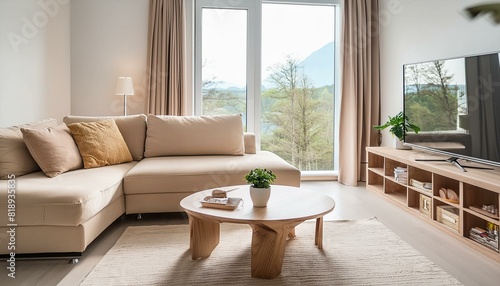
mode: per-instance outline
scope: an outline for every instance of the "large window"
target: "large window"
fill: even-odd
[[[338,26],[338,7],[332,0],[302,1],[245,1],[195,0],[195,114],[226,114],[239,113],[243,115],[246,129],[256,134],[262,150],[271,150],[303,171],[329,171],[335,169],[335,99],[338,94],[336,59]]]

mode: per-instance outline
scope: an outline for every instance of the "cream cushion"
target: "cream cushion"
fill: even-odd
[[[68,126],[76,142],[84,164],[84,168],[93,168],[124,163],[132,161],[132,157],[124,140],[113,118],[101,121],[93,122],[72,123]]]
[[[67,171],[82,168],[83,164],[79,151],[68,128],[64,123],[57,126],[40,129],[31,129],[21,128],[24,140],[25,143],[32,156],[45,174],[50,177],[54,177]]]
[[[256,154],[256,141],[255,134],[250,132],[245,132],[244,135],[244,143],[245,153],[248,154]]]
[[[144,150],[146,134],[146,115],[142,114],[137,115],[121,116],[109,116],[105,117],[93,116],[67,116],[63,118],[63,122],[67,124],[83,122],[94,122],[109,119],[114,119],[123,137],[132,156],[133,160],[140,161],[144,156]]]
[[[185,197],[197,191],[225,186],[246,184],[244,177],[250,170],[259,167],[270,169],[278,176],[274,184],[300,187],[300,170],[285,161],[275,154],[267,151],[258,151],[254,154],[247,154],[243,156],[212,155],[192,156],[170,156],[146,158],[139,162],[124,178],[126,214],[141,213],[176,212],[183,211],[180,207],[180,201]]]
[[[277,175],[275,184],[280,185],[300,186],[300,171],[272,152],[260,151],[255,154],[248,154],[244,156],[226,156],[222,155],[202,156],[177,156],[146,158],[137,164],[124,178],[126,195],[135,194],[170,193],[192,193],[198,191],[222,186],[239,185],[246,184],[244,177],[249,171],[257,166],[271,170]]]
[[[192,116],[161,116],[149,115],[147,121],[148,125],[144,157],[187,155],[244,155],[245,152],[244,145],[242,120],[241,115]]]
[[[18,226],[77,226],[85,223],[116,199],[123,198],[123,176],[138,162],[132,162],[123,164],[90,169],[81,169],[67,172],[50,179],[41,172],[32,173],[22,177],[18,182],[19,186],[16,191],[16,222]],[[0,196],[0,213],[7,213],[7,196]],[[3,214],[0,218],[0,224],[4,226],[8,223],[8,216]]]
[[[39,121],[27,124],[5,128],[0,128],[0,179],[6,179],[10,175],[20,176],[40,170],[38,165],[33,158],[24,142],[21,128],[44,128],[56,126],[58,122],[54,119],[45,119]]]

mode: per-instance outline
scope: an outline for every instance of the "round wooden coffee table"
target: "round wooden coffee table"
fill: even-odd
[[[246,224],[250,225],[253,230],[251,253],[251,273],[252,277],[271,279],[277,277],[281,272],[287,237],[295,237],[294,227],[308,219],[316,219],[315,243],[321,250],[322,246],[323,216],[334,209],[335,203],[333,199],[323,194],[293,187],[273,185],[270,198],[267,207],[253,207],[249,192],[249,185],[218,188],[224,190],[232,190],[226,194],[230,197],[243,198],[243,204],[234,210],[225,210],[202,207],[200,200],[212,194],[212,189],[195,193],[183,199],[180,204],[189,216],[190,232],[190,242],[191,256],[193,260],[208,257],[218,244],[220,235],[220,223],[224,222]]]

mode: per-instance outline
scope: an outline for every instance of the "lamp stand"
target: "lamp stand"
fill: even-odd
[[[127,96],[128,95],[124,94],[124,116],[128,115],[127,114],[127,109],[126,111],[127,107]]]

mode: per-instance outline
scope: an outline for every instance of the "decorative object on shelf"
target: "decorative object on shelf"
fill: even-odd
[[[441,205],[443,206],[437,206],[436,209],[436,219],[443,224],[458,232],[459,230],[459,213],[458,209],[451,206],[445,205]]]
[[[439,196],[444,200],[449,202],[457,204],[459,203],[459,199],[457,193],[451,189],[444,188],[440,188],[439,192]]]
[[[415,125],[410,123],[408,117],[403,114],[405,113],[401,112],[393,117],[389,116],[389,120],[385,124],[373,126],[376,130],[383,130],[390,127],[389,132],[395,136],[394,143],[394,147],[397,149],[411,149],[411,147],[403,146],[404,134],[411,129],[416,133],[420,131],[419,127]]]
[[[407,168],[401,167],[398,167],[394,168],[394,177],[395,181],[406,185],[407,183],[408,174],[407,172]]]
[[[432,191],[432,183],[430,182],[422,182],[415,179],[410,179],[410,185],[423,191],[430,194]]]
[[[420,194],[419,197],[419,212],[430,218],[432,218],[431,208],[431,198],[422,194]]]
[[[482,207],[478,206],[470,206],[469,209],[494,219],[499,219],[499,214],[498,207],[494,205],[482,205]]]
[[[499,239],[498,234],[499,230],[499,226],[489,222],[488,221],[487,226],[488,230],[485,230],[479,227],[474,227],[470,229],[469,234],[469,238],[478,243],[484,246],[494,250],[497,252],[499,251]]]
[[[117,95],[123,95],[124,99],[124,116],[128,115],[127,114],[127,95],[134,95],[134,92],[133,81],[131,77],[118,77],[115,93]]]
[[[250,171],[245,177],[247,183],[251,184],[250,189],[250,194],[254,207],[266,207],[268,201],[270,197],[271,189],[271,185],[274,181],[276,179],[276,175],[270,170],[259,168],[257,168]]]

